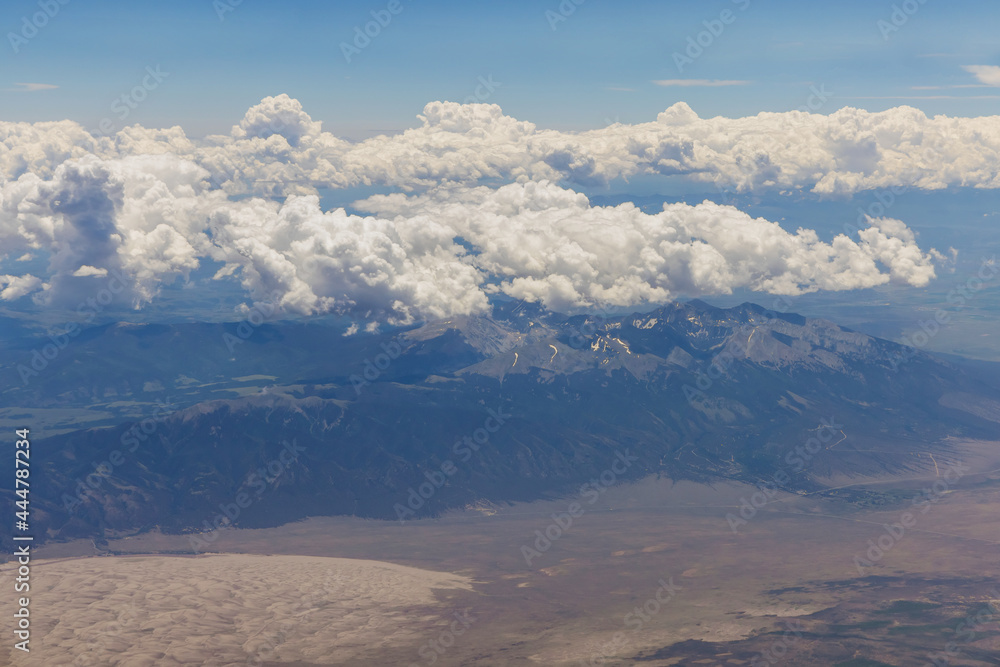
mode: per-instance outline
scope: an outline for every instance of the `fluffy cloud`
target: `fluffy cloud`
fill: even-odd
[[[24,123],[0,122],[0,177],[7,181],[14,180],[24,175],[34,175],[44,178],[49,177],[59,165],[67,160],[91,154],[104,154],[111,143],[106,141],[103,149],[100,142],[77,123],[69,121],[60,122]]]
[[[752,217],[730,206],[671,204],[652,216],[627,203],[612,207],[592,206],[584,195],[543,180],[496,187],[445,185],[421,194],[379,195],[354,204],[364,215],[349,215],[343,208],[324,212],[316,195],[291,195],[282,203],[259,197],[234,200],[205,184],[205,169],[168,153],[105,161],[91,156],[61,164],[48,180],[24,177],[5,185],[3,242],[9,253],[43,250],[50,256],[47,276],[5,277],[4,299],[12,299],[37,289],[36,302],[68,305],[111,276],[127,276],[127,297],[137,306],[154,298],[161,285],[186,278],[206,260],[222,264],[216,278],[235,277],[252,294],[277,294],[281,308],[294,313],[348,312],[363,318],[396,322],[482,312],[489,309],[489,295],[500,292],[564,311],[584,310],[597,304],[625,306],[668,302],[679,295],[718,294],[740,287],[781,294],[869,287],[893,280],[923,286],[934,276],[933,259],[918,248],[912,233],[901,221],[877,220],[854,241],[842,235],[825,244],[810,230],[787,233],[776,223]]]
[[[269,154],[259,165],[248,158],[236,161],[240,168],[224,173],[229,188],[259,190],[262,183],[274,183],[279,173],[296,188],[305,183],[337,187],[364,184],[390,184],[404,189],[430,187],[442,182],[473,183],[500,181],[552,180],[590,186],[643,173],[685,176],[723,188],[740,190],[805,189],[829,196],[892,186],[939,189],[951,186],[1000,187],[1000,125],[997,118],[930,118],[911,106],[875,113],[847,107],[827,116],[802,112],[763,113],[750,117],[701,119],[684,102],[673,105],[651,122],[633,125],[616,124],[601,129],[576,133],[545,130],[503,114],[497,105],[432,102],[425,107],[420,126],[394,136],[379,136],[357,144],[347,144],[309,125],[312,135],[295,128],[286,147],[245,146],[240,138],[221,145],[215,151],[248,156]],[[296,107],[287,114],[299,113],[294,99],[281,102]],[[297,135],[303,138],[296,147],[290,143]]]
[[[322,130],[293,98],[279,94],[251,108],[229,134],[191,141],[179,127],[153,131],[133,125],[112,137],[94,137],[75,123],[0,123],[0,174],[11,180],[30,173],[47,179],[62,162],[89,154],[106,159],[169,153],[206,168],[208,184],[232,194],[286,195],[315,192],[315,188],[386,184],[408,189],[432,187],[443,182],[469,183],[547,180],[588,185],[643,173],[678,175],[738,190],[802,189],[830,195],[894,186],[935,189],[951,186],[1000,187],[1000,122],[997,117],[966,118],[932,117],[908,106],[875,113],[847,107],[828,115],[801,112],[765,113],[743,118],[701,118],[683,102],[671,106],[651,122],[632,125],[618,124],[582,133],[547,130],[503,114],[498,105],[433,102],[424,107],[419,126],[393,136],[379,136],[353,144]],[[977,76],[990,77],[992,70],[978,68]]]
[[[971,65],[969,66],[963,66],[965,70],[973,74],[983,84],[989,86],[1000,86],[1000,66]]]
[[[356,205],[359,209],[400,223],[423,219],[445,225],[472,246],[470,263],[495,280],[485,291],[499,291],[562,311],[582,310],[597,304],[621,306],[667,302],[679,295],[727,293],[738,287],[779,294],[866,288],[894,280],[913,285],[924,285],[935,276],[932,257],[919,251],[912,232],[899,220],[873,220],[857,242],[841,234],[827,245],[808,229],[789,234],[776,223],[748,215],[732,207],[706,202],[699,205],[667,204],[659,214],[648,215],[629,203],[613,207],[595,207],[582,195],[546,182],[507,185],[500,188],[439,189],[420,196],[389,195],[373,197]]]
[[[258,199],[222,206],[212,215],[213,259],[226,262],[221,275],[238,272],[247,291],[280,295],[280,306],[295,313],[349,312],[365,317],[406,322],[418,317],[440,317],[486,311],[488,304],[481,286],[484,276],[464,259],[465,250],[455,242],[453,229],[429,219],[389,220],[345,214],[344,209],[322,212],[316,195],[292,196],[281,205]]]
[[[937,190],[952,185],[1000,188],[1000,118],[929,118],[917,109],[902,106],[878,114],[847,107],[827,116],[802,112],[766,113],[744,118],[700,118],[685,103],[677,103],[660,114],[655,122],[632,125],[616,124],[598,130],[576,133],[541,130],[502,114],[496,105],[462,105],[436,102],[426,106],[422,126],[393,137],[375,137],[352,148],[342,157],[346,178],[416,187],[446,180],[469,183],[486,179],[567,181],[586,185],[641,173],[684,175],[725,188],[745,190],[778,189],[807,189],[822,194],[843,194],[895,185]]]
[[[103,160],[91,155],[61,163],[46,181],[31,173],[0,186],[0,254],[9,257],[25,251],[43,250],[50,257],[45,285],[34,281],[31,287],[44,289],[36,299],[41,304],[71,306],[94,291],[94,280],[108,276],[109,271],[127,274],[132,278],[124,297],[137,306],[152,299],[161,284],[186,276],[199,265],[199,257],[206,255],[211,244],[204,230],[210,213],[228,200],[222,191],[210,191],[203,184],[208,172],[194,164],[169,154],[136,156],[117,160]]]
[[[41,285],[41,281],[38,277],[30,275],[19,276],[7,275],[0,275],[0,300],[4,300],[13,301],[38,289]]]
[[[701,119],[683,103],[668,108],[655,122],[576,133],[545,130],[504,115],[496,105],[428,103],[417,128],[352,144],[323,131],[294,99],[278,95],[252,108],[228,135],[192,140],[179,128],[152,130],[133,125],[112,137],[94,137],[74,123],[0,124],[0,256],[11,259],[28,254],[49,259],[45,273],[0,276],[0,299],[11,300],[30,294],[40,305],[70,304],[114,277],[124,276],[128,285],[122,297],[135,307],[154,299],[162,285],[185,280],[207,262],[222,264],[217,279],[238,279],[251,294],[277,294],[283,309],[295,313],[348,312],[363,318],[398,322],[487,311],[490,295],[499,292],[569,312],[600,304],[631,306],[743,288],[784,294],[869,287],[893,280],[919,287],[934,277],[933,254],[924,253],[902,221],[876,220],[854,240],[842,235],[825,244],[810,229],[787,233],[779,225],[709,201],[696,206],[673,204],[650,216],[630,204],[601,208],[557,182],[596,183],[645,171],[687,175],[743,188],[808,187],[821,192],[844,192],[890,184],[934,188],[956,183],[996,188],[1000,140],[995,119],[931,119],[908,107],[875,114],[848,108],[826,117],[796,112],[737,119]],[[356,203],[361,215],[322,210],[313,187],[394,184],[404,191]]]

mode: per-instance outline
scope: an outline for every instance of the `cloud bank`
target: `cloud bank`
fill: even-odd
[[[910,230],[900,220],[876,219],[854,239],[842,235],[825,244],[812,230],[784,231],[779,225],[715,203],[671,204],[652,216],[629,204],[600,208],[569,187],[647,172],[678,174],[742,189],[803,188],[830,194],[892,184],[932,189],[952,185],[998,187],[1000,136],[997,119],[932,118],[905,107],[877,114],[848,108],[826,117],[797,112],[733,119],[701,119],[683,103],[672,106],[650,123],[574,133],[545,130],[505,115],[496,105],[427,104],[418,128],[353,144],[322,131],[297,101],[282,95],[254,105],[228,135],[192,140],[179,127],[157,130],[132,125],[112,137],[97,137],[75,123],[0,123],[0,255],[8,259],[39,254],[49,260],[46,272],[0,275],[0,301],[30,296],[42,305],[71,305],[114,276],[128,284],[122,298],[135,307],[153,300],[162,285],[185,280],[203,265],[220,266],[216,279],[237,279],[251,293],[278,294],[284,311],[301,314],[341,312],[372,320],[398,322],[488,311],[490,295],[502,293],[564,311],[664,303],[677,297],[725,293],[737,288],[784,294],[871,287],[891,281],[920,286],[934,278],[934,251],[922,252]],[[397,186],[401,193],[371,197],[354,205],[361,215],[322,210],[314,188],[376,184]]]
[[[0,123],[0,175],[11,181],[29,173],[48,178],[63,161],[91,154],[104,159],[170,153],[207,169],[210,183],[231,193],[286,194],[313,192],[316,187],[346,187],[383,184],[406,189],[432,187],[443,182],[470,184],[537,180],[592,185],[644,173],[680,175],[722,187],[744,190],[800,189],[830,196],[893,186],[934,189],[958,186],[1000,188],[1000,117],[960,118],[927,115],[906,105],[877,113],[847,107],[828,115],[801,112],[765,113],[743,118],[701,118],[683,102],[669,107],[652,122],[633,125],[617,124],[583,133],[547,130],[503,114],[498,105],[433,102],[424,107],[419,126],[393,136],[379,136],[353,144],[322,130],[293,98],[280,94],[252,107],[230,133],[193,141],[179,127],[157,130],[131,126],[108,138],[91,134],[76,123]]]

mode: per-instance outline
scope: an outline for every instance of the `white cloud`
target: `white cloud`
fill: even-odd
[[[543,180],[491,187],[442,186],[421,194],[376,196],[354,204],[364,215],[349,215],[342,209],[322,211],[316,195],[291,195],[282,203],[257,197],[235,201],[206,186],[203,168],[165,153],[102,161],[92,156],[62,164],[48,181],[26,177],[6,186],[27,186],[9,199],[18,214],[0,229],[0,247],[44,249],[50,257],[46,286],[35,298],[42,304],[73,304],[94,291],[94,281],[125,274],[129,286],[122,298],[138,306],[155,298],[160,286],[186,278],[207,259],[224,263],[217,278],[236,277],[250,294],[275,294],[282,309],[295,313],[347,312],[371,321],[401,322],[488,311],[490,294],[501,292],[563,311],[582,310],[599,303],[623,306],[670,302],[675,296],[724,293],[740,287],[781,294],[869,287],[892,281],[923,286],[935,275],[931,257],[919,251],[912,233],[900,221],[878,220],[855,241],[841,235],[828,245],[809,229],[788,234],[779,225],[715,203],[666,205],[662,212],[650,216],[629,203],[614,207],[592,207],[584,195]],[[40,288],[42,277],[22,276],[14,292]]]
[[[38,277],[30,275],[19,276],[7,275],[0,275],[0,300],[8,301],[12,301],[38,290],[42,287],[42,282]]]
[[[932,259],[918,249],[911,231],[900,221],[876,220],[858,243],[840,235],[830,244],[822,243],[811,229],[790,234],[773,222],[751,217],[737,209],[708,202],[695,206],[680,204],[665,205],[662,212],[649,216],[629,203],[614,207],[592,207],[584,195],[545,182],[507,185],[500,188],[441,189],[419,196],[392,195],[376,196],[354,205],[360,209],[395,221],[432,220],[447,227],[474,247],[468,262],[500,283],[488,288],[564,311],[584,309],[599,303],[620,306],[668,302],[680,294],[691,295],[726,293],[738,287],[779,294],[872,287],[892,280],[922,286],[935,276]]]
[[[108,273],[107,269],[84,265],[71,274],[75,277],[83,277],[94,276],[103,277],[107,275]]]
[[[521,182],[546,179],[590,186],[645,173],[681,175],[723,188],[746,190],[809,190],[824,195],[845,195],[864,190],[898,186],[930,190],[954,186],[1000,188],[1000,126],[994,117],[968,118],[928,117],[919,110],[904,106],[875,113],[848,107],[827,115],[799,112],[767,113],[741,118],[701,118],[684,102],[671,106],[651,122],[630,125],[618,123],[584,133],[547,130],[504,114],[498,105],[433,102],[424,107],[419,126],[394,135],[382,135],[354,144],[323,131],[293,98],[281,94],[251,108],[230,134],[192,141],[177,127],[157,131],[132,125],[112,137],[93,137],[76,123],[0,123],[0,175],[12,180],[28,174],[47,179],[62,162],[90,154],[105,159],[171,154],[207,169],[206,183],[230,194],[288,195],[314,193],[318,187],[337,188],[381,184],[408,189],[432,187],[441,183]]]
[[[15,83],[16,88],[5,89],[8,92],[35,92],[45,90],[51,90],[59,88],[59,86],[50,84],[40,83]]]
[[[154,297],[161,284],[186,276],[199,265],[198,257],[206,254],[210,243],[204,229],[210,212],[227,201],[223,192],[207,190],[203,182],[208,172],[192,163],[166,153],[105,161],[91,155],[61,163],[47,180],[30,173],[0,186],[0,257],[43,250],[49,254],[47,288],[35,298],[42,304],[72,305],[93,292],[93,280],[115,270],[132,276],[129,292],[121,296],[126,302],[143,303]]]
[[[744,80],[721,80],[699,79],[666,79],[664,80],[655,80],[651,82],[656,85],[666,87],[718,87],[747,85],[751,82]]]
[[[973,74],[983,84],[993,87],[1000,87],[1000,66],[970,65],[963,67],[966,71]]]
[[[938,95],[905,95],[883,96],[854,96],[847,99],[866,100],[971,100],[1000,99],[1000,95],[951,95],[942,94]],[[925,89],[923,90],[942,89],[944,88],[924,87],[913,87],[914,90]],[[952,86],[947,88],[983,87],[985,86]]]
[[[209,256],[238,268],[239,277],[249,292],[279,293],[281,308],[300,314],[335,311],[369,314],[373,318],[408,321],[418,317],[437,317],[486,311],[487,301],[481,286],[484,276],[464,258],[465,250],[454,241],[455,230],[427,219],[389,221],[375,217],[348,216],[343,209],[323,212],[315,195],[291,196],[281,205],[259,199],[247,200],[217,207],[211,218],[213,244]]]
[[[633,206],[595,207],[582,195],[555,182],[596,183],[645,172],[677,174],[747,190],[803,187],[828,195],[897,184],[936,190],[951,185],[1000,187],[1000,129],[995,119],[931,117],[907,106],[875,114],[847,107],[827,116],[797,112],[704,120],[682,102],[667,109],[652,122],[574,133],[545,130],[505,115],[497,105],[433,102],[424,107],[420,127],[354,144],[327,133],[291,98],[279,95],[251,108],[230,134],[192,141],[180,128],[153,130],[132,125],[112,137],[93,137],[75,123],[0,123],[0,258],[42,254],[49,262],[44,274],[2,278],[4,300],[32,293],[39,304],[74,304],[93,292],[96,282],[126,276],[123,304],[139,306],[155,298],[163,285],[186,280],[207,261],[223,263],[218,279],[238,279],[250,294],[277,294],[282,308],[294,313],[347,312],[376,323],[484,312],[491,294],[501,292],[561,310],[584,309],[597,303],[630,306],[746,288],[784,294],[869,287],[892,281],[923,286],[934,277],[933,252],[924,254],[903,222],[877,219],[854,240],[842,235],[825,244],[810,229],[788,234],[779,225],[718,204],[670,205],[650,216]],[[369,198],[357,204],[360,215],[321,210],[315,186],[397,185],[404,193]],[[281,204],[268,196],[287,195]]]

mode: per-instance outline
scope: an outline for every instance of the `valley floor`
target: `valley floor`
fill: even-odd
[[[968,460],[979,456],[971,470],[946,481],[942,467],[919,478],[841,482],[836,492],[811,496],[777,495],[742,523],[727,520],[757,489],[734,483],[703,485],[652,478],[610,490],[566,524],[571,498],[497,508],[486,504],[435,520],[384,522],[345,518],[316,518],[271,529],[222,531],[207,556],[176,555],[190,548],[188,537],[150,533],[110,542],[111,555],[97,555],[90,541],[42,547],[32,570],[32,652],[11,651],[3,663],[22,665],[584,665],[927,665],[1000,664],[1000,584],[996,568],[1000,547],[1000,472],[988,465],[997,443],[965,443]],[[12,599],[5,595],[0,613],[10,619]]]

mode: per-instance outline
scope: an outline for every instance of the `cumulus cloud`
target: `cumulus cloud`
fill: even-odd
[[[72,274],[75,277],[97,276],[102,277],[108,275],[108,270],[103,268],[99,268],[87,265],[83,265]]]
[[[935,276],[932,256],[920,252],[911,230],[895,219],[873,220],[857,242],[841,234],[830,243],[820,242],[815,232],[801,229],[792,235],[776,223],[747,215],[735,208],[706,201],[699,205],[667,204],[661,212],[650,216],[629,203],[613,207],[591,206],[585,196],[547,182],[506,185],[500,188],[439,189],[421,196],[379,195],[354,205],[361,210],[399,222],[425,219],[446,225],[473,247],[468,262],[496,280],[484,289],[538,302],[562,312],[586,309],[596,304],[620,306],[668,302],[678,296],[727,293],[738,287],[779,294],[798,294],[819,290],[840,290],[870,287],[894,280],[913,285],[924,285]]]
[[[784,294],[869,287],[892,281],[919,286],[934,278],[934,252],[923,252],[903,222],[881,218],[857,235],[821,242],[813,230],[784,231],[778,224],[708,201],[696,206],[672,204],[650,215],[629,204],[602,208],[562,183],[597,183],[642,172],[681,174],[743,188],[806,187],[829,194],[892,183],[932,188],[955,184],[996,187],[1000,136],[995,119],[932,118],[905,107],[875,114],[848,108],[826,117],[798,112],[733,119],[702,119],[684,104],[673,105],[650,123],[574,133],[545,130],[503,114],[497,105],[436,103],[426,105],[418,128],[353,144],[324,131],[294,100],[284,95],[262,100],[227,134],[193,141],[179,127],[155,130],[132,126],[111,137],[95,137],[74,123],[0,123],[0,258],[39,256],[49,260],[44,273],[0,277],[0,300],[32,295],[40,305],[70,304],[112,279],[124,282],[123,303],[137,307],[154,299],[163,285],[184,281],[206,263],[222,265],[215,278],[238,280],[250,294],[276,295],[281,308],[293,313],[346,312],[366,320],[399,322],[488,311],[490,295],[501,293],[569,312],[599,305],[634,306],[742,288]],[[321,208],[315,187],[391,184],[403,191],[355,203],[360,215]]]
[[[292,98],[280,94],[252,107],[228,134],[193,141],[178,127],[160,130],[131,126],[108,138],[93,135],[74,123],[0,123],[0,175],[13,180],[30,173],[47,179],[62,162],[88,155],[109,159],[169,153],[206,169],[206,183],[230,194],[286,195],[315,193],[316,189],[382,184],[407,190],[432,187],[444,182],[469,184],[542,180],[589,185],[644,173],[685,176],[721,187],[752,191],[802,189],[825,195],[841,195],[891,186],[937,189],[953,186],[1000,188],[1000,124],[997,117],[963,118],[931,116],[906,105],[876,113],[848,107],[827,115],[802,112],[767,113],[741,118],[701,118],[683,102],[669,107],[650,123],[620,124],[585,132],[547,130],[504,114],[498,105],[430,102],[418,117],[420,125],[397,135],[374,137],[359,143],[349,143],[326,131]],[[976,66],[977,77],[991,79],[993,67]]]
[[[379,195],[354,203],[361,216],[339,209],[323,211],[316,195],[291,195],[283,203],[259,197],[234,200],[206,185],[204,168],[165,153],[103,161],[91,156],[62,164],[49,180],[26,177],[5,185],[13,193],[3,201],[14,215],[1,230],[8,253],[43,249],[50,257],[47,276],[6,277],[11,296],[37,290],[36,301],[49,304],[67,303],[94,289],[93,281],[123,276],[133,305],[150,301],[162,285],[185,279],[206,260],[222,264],[217,279],[237,278],[249,293],[276,295],[280,308],[293,313],[345,312],[374,321],[400,322],[488,311],[490,294],[502,293],[564,311],[584,310],[597,304],[623,306],[664,303],[682,295],[725,293],[739,287],[784,294],[869,287],[891,281],[924,286],[934,275],[933,258],[920,250],[911,231],[899,220],[876,220],[854,240],[842,235],[824,244],[812,230],[785,231],[777,224],[710,201],[699,205],[669,204],[652,216],[627,203],[614,207],[592,206],[585,196],[547,181],[509,184],[498,188],[444,185],[420,194]]]
[[[35,298],[40,304],[71,306],[94,291],[93,280],[113,274],[131,277],[121,296],[134,306],[150,301],[163,283],[188,276],[211,245],[204,229],[210,212],[228,200],[223,192],[208,190],[203,182],[208,172],[194,164],[168,154],[136,156],[118,160],[102,160],[92,155],[60,164],[47,180],[30,173],[0,186],[0,256],[11,257],[23,252],[45,251],[49,262],[45,284],[33,283],[33,287],[43,289]]]
[[[249,145],[238,139],[215,148],[234,163],[224,176],[227,187],[235,190],[260,188],[282,178],[296,189],[303,183],[336,187],[385,183],[407,189],[429,187],[442,183],[523,182],[542,179],[584,185],[598,185],[639,174],[679,175],[725,188],[749,191],[803,189],[826,195],[846,195],[863,190],[897,186],[936,190],[950,186],[1000,187],[1000,125],[995,118],[930,118],[915,108],[901,107],[877,113],[847,107],[827,116],[803,112],[765,113],[743,118],[700,118],[686,103],[676,103],[651,122],[632,125],[617,123],[605,128],[577,133],[544,129],[504,114],[498,105],[432,102],[423,109],[420,126],[393,136],[380,136],[352,145],[322,131],[302,135],[297,147]],[[234,161],[235,154],[248,156]]]
[[[211,258],[227,263],[221,274],[237,272],[248,291],[280,294],[279,306],[294,313],[349,312],[369,317],[407,322],[419,317],[431,318],[485,311],[489,307],[481,286],[484,276],[464,259],[465,249],[455,242],[453,229],[429,219],[389,220],[347,214],[343,209],[323,212],[315,195],[292,196],[281,205],[258,199],[221,206],[211,217],[214,244]]]
[[[18,299],[37,290],[41,285],[41,281],[38,277],[31,275],[16,276],[10,275],[0,275],[0,300],[11,301]]]

